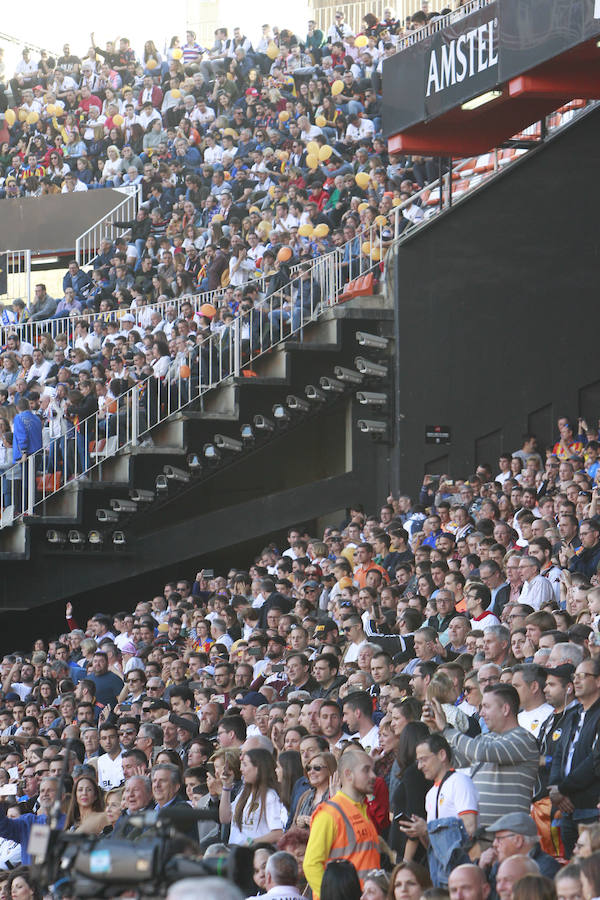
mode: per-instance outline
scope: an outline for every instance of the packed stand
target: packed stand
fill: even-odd
[[[289,896],[346,897],[367,900],[418,900],[425,898],[528,900],[598,896],[600,768],[600,517],[597,512],[600,453],[597,430],[561,417],[556,443],[540,454],[535,436],[527,433],[518,451],[502,454],[496,466],[481,464],[466,481],[426,475],[418,498],[390,497],[376,512],[351,504],[344,521],[318,535],[291,527],[285,548],[265,545],[247,571],[187,573],[121,612],[99,612],[84,622],[69,602],[62,632],[48,644],[41,638],[1,660],[0,849],[4,897],[18,877],[38,891],[28,868],[27,840],[33,824],[45,822],[56,795],[62,765],[68,773],[60,827],[98,836],[100,843],[116,837],[143,842],[150,828],[139,812],[186,804],[202,812],[189,832],[195,857],[229,856],[240,845],[253,850],[253,883],[245,895]]]
[[[372,13],[364,16],[361,33],[354,35],[339,11],[326,35],[311,21],[304,36],[266,25],[256,46],[238,29],[217,28],[214,46],[204,49],[188,31],[185,42],[174,36],[163,53],[149,40],[139,60],[126,37],[101,49],[94,40],[86,55],[79,58],[66,43],[62,57],[34,59],[26,48],[10,83],[11,99],[0,93],[0,106],[6,107],[0,133],[0,196],[8,199],[130,185],[140,190],[141,211],[135,220],[117,222],[124,239],[103,247],[94,264],[94,285],[73,298],[86,310],[121,309],[137,305],[139,286],[148,302],[259,280],[276,272],[278,250],[285,248],[286,261],[302,262],[342,247],[348,266],[372,243],[375,263],[393,234],[391,212],[438,174],[434,161],[388,153],[381,132],[382,62],[394,52],[399,38],[438,14],[419,11],[402,25],[390,8],[381,22]],[[399,216],[399,230],[424,217],[417,200]],[[124,269],[115,292],[115,258]],[[360,239],[370,227],[374,240]]]

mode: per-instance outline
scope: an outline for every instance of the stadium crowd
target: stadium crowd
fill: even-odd
[[[198,855],[226,857],[236,847],[250,847],[255,861],[250,896],[418,900],[425,898],[524,900],[591,900],[600,894],[600,744],[600,518],[597,513],[600,445],[588,423],[560,418],[556,443],[541,454],[534,435],[526,434],[521,447],[461,480],[426,475],[418,497],[390,497],[377,509],[350,506],[343,521],[318,535],[299,527],[289,528],[287,546],[265,545],[246,571],[176,573],[179,577],[120,611],[105,609],[83,621],[70,603],[53,639],[26,641],[0,663],[0,854],[2,897],[39,897],[27,847],[32,825],[47,821],[63,766],[67,774],[61,821],[64,829],[140,841],[148,831],[138,813],[186,804],[204,812],[189,833]]]
[[[361,255],[361,234],[372,225],[380,243],[389,239],[390,211],[439,173],[431,160],[390,155],[381,134],[381,76],[383,59],[395,52],[397,41],[439,14],[420,11],[401,24],[389,8],[382,21],[367,13],[361,33],[354,35],[339,11],[326,35],[310,21],[305,37],[266,24],[255,47],[239,28],[216,30],[214,47],[202,48],[191,31],[184,41],[174,36],[163,54],[148,40],[139,59],[126,38],[100,49],[95,44],[80,58],[65,44],[62,56],[34,58],[26,48],[10,83],[10,100],[0,93],[0,105],[6,107],[0,129],[0,196],[8,199],[130,185],[140,190],[140,212],[134,220],[115,222],[124,237],[103,246],[89,277],[82,277],[73,295],[56,299],[31,313],[37,320],[72,311],[123,309],[200,290],[237,286],[275,272],[278,249],[284,246],[296,260],[311,259],[342,245],[347,257]],[[404,210],[401,227],[424,217],[418,202]],[[5,311],[9,320],[23,321],[23,307]]]

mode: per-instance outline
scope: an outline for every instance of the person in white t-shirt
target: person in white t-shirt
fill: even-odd
[[[544,690],[546,675],[541,667],[533,663],[516,665],[513,669],[513,675],[512,684],[518,692],[521,705],[521,710],[518,715],[518,724],[533,734],[537,738],[541,727],[545,720],[554,712],[554,708],[544,700]]]
[[[457,818],[462,821],[468,835],[473,836],[477,828],[479,805],[478,792],[470,776],[461,771],[456,771],[451,767],[452,752],[449,744],[441,734],[433,733],[416,746],[416,762],[425,779],[434,783],[425,797],[426,820],[413,815],[410,821],[399,821],[399,828],[410,838],[419,839],[424,846],[429,846],[429,826],[437,820]]]
[[[222,791],[219,809],[220,824],[231,824],[229,843],[235,845],[247,844],[259,840],[266,843],[276,843],[282,836],[289,813],[279,796],[274,759],[269,751],[262,749],[249,749],[242,753],[241,762],[242,788],[232,804],[233,773],[222,779]]]
[[[379,747],[379,727],[373,724],[373,698],[365,692],[359,691],[353,691],[344,698],[343,705],[344,722],[347,730],[354,738],[358,737],[363,748],[368,754]]]

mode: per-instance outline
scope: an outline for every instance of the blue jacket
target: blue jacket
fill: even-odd
[[[3,815],[0,816],[0,836],[21,844],[21,860],[23,865],[30,865],[32,860],[27,850],[31,829],[34,824],[48,824],[48,820],[46,815],[36,815],[32,813],[22,815],[17,819],[10,819]],[[61,830],[64,826],[65,816],[62,814],[57,825]]]
[[[15,463],[22,458],[23,453],[31,455],[42,448],[42,420],[29,410],[26,410],[16,415],[13,424],[13,459]]]
[[[67,287],[72,287],[75,293],[76,299],[81,300],[86,296],[89,288],[92,284],[92,280],[90,275],[84,271],[80,269],[75,276],[71,276],[70,272],[67,272],[63,278],[63,294]]]

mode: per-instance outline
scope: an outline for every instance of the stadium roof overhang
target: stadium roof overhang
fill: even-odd
[[[502,143],[573,98],[600,99],[600,0],[497,0],[385,60],[383,72],[383,127],[390,152],[444,156],[469,156],[484,152]]]

